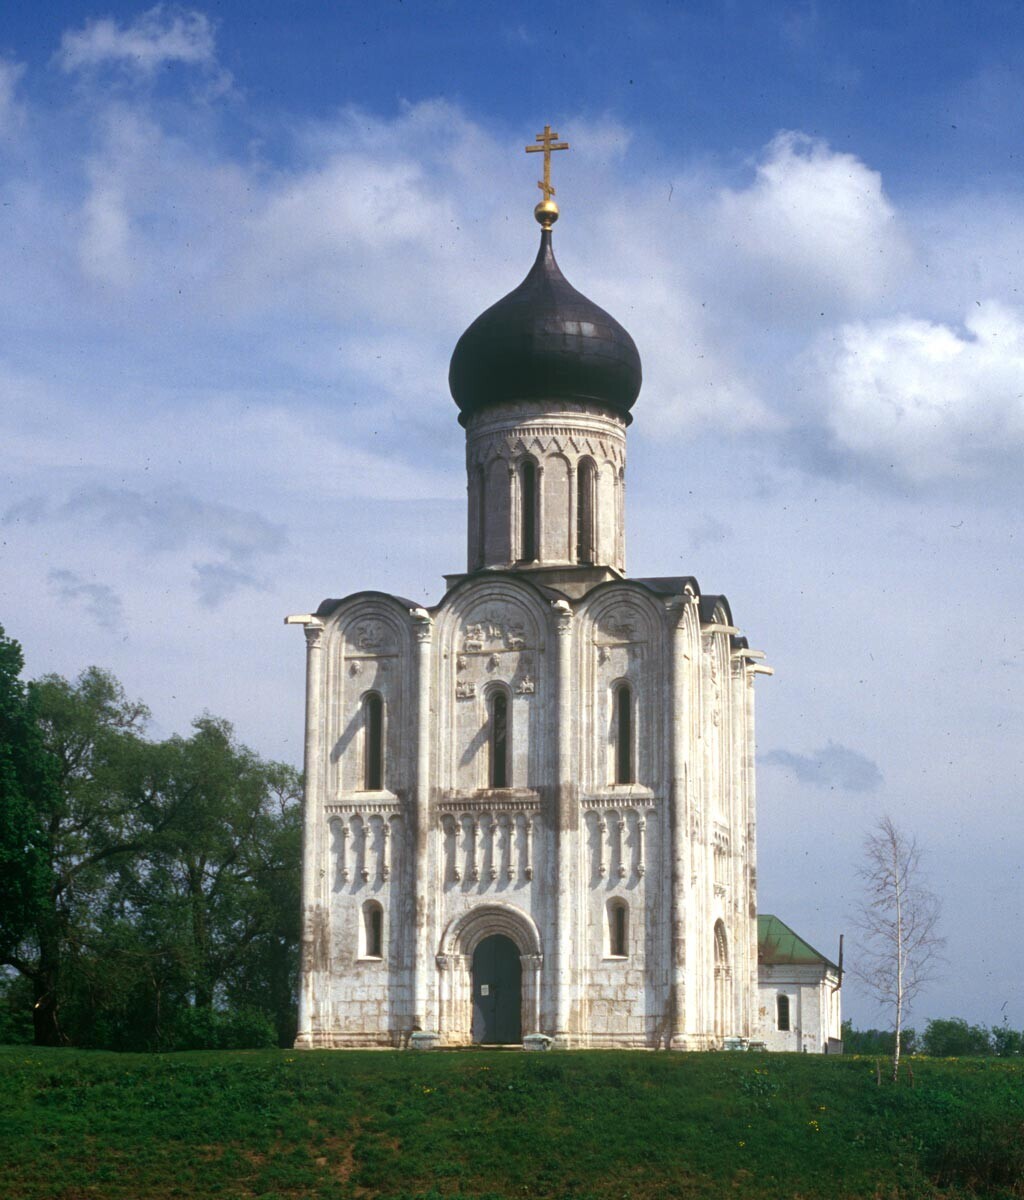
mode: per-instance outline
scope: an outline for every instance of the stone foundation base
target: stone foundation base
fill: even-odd
[[[408,1036],[396,1031],[385,1033],[358,1033],[335,1031],[314,1031],[299,1033],[293,1045],[295,1050],[316,1049],[398,1049],[408,1040]]]
[[[670,1040],[668,1048],[672,1051],[691,1052],[698,1052],[707,1051],[715,1048],[715,1041],[711,1034],[694,1034],[677,1034]]]

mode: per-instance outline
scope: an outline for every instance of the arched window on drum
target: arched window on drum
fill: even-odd
[[[538,492],[538,471],[536,463],[531,459],[524,459],[519,468],[520,518],[519,560],[523,562],[534,562],[538,557],[538,519],[539,515]]]
[[[596,558],[595,500],[596,480],[596,467],[591,459],[582,459],[577,466],[576,491],[576,561],[580,564],[592,564]]]

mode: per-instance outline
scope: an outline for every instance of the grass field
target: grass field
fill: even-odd
[[[1024,1064],[1019,1060],[914,1061],[914,1086],[876,1086],[874,1061],[789,1055],[592,1052],[534,1054],[476,1051],[449,1053],[211,1052],[149,1056],[0,1047],[0,1195],[4,1200],[169,1197],[463,1197],[490,1198],[757,1197],[841,1200],[847,1197],[1024,1197]]]

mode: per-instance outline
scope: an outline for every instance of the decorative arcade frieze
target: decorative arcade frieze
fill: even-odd
[[[586,845],[588,849],[592,886],[600,886],[600,882],[611,879],[623,883],[643,878],[647,870],[648,821],[656,814],[655,808],[624,805],[616,807],[602,807],[584,806],[583,815],[587,833]]]
[[[514,883],[532,881],[534,872],[534,839],[537,810],[523,809],[520,804],[499,802],[482,811],[448,811],[440,813],[439,824],[442,841],[442,869],[444,884],[469,883]]]

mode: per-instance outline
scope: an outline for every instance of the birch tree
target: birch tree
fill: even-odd
[[[865,839],[863,862],[859,872],[865,892],[856,917],[860,933],[859,960],[852,969],[876,1000],[891,1013],[895,1035],[892,1068],[892,1082],[898,1081],[904,1022],[913,1000],[938,966],[944,942],[937,932],[940,907],[937,897],[923,885],[920,862],[920,850],[914,838],[903,833],[887,815]]]

